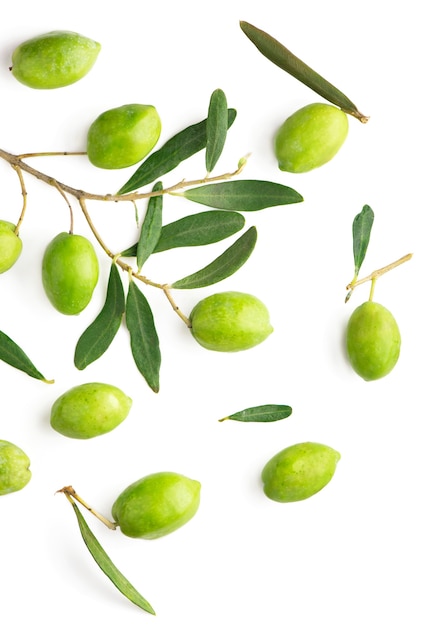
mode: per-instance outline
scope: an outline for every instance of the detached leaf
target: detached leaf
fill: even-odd
[[[152,312],[149,304],[144,295],[136,285],[131,280],[129,287],[126,303],[126,322],[130,335],[132,355],[139,371],[143,376],[150,387],[156,394],[159,390],[159,374],[161,361],[161,357],[157,332],[155,326]]]
[[[213,92],[210,101],[207,122],[207,136],[206,159],[206,165],[207,173],[212,172],[222,152],[224,147],[228,129],[228,116],[226,96],[222,90],[218,89]]]
[[[245,422],[272,422],[284,419],[290,416],[292,412],[292,408],[287,405],[282,405],[269,404],[248,408],[226,417],[220,419],[219,421],[231,420]]]
[[[255,211],[278,205],[284,205],[303,201],[302,196],[296,191],[286,186],[269,181],[251,180],[237,180],[204,185],[186,190],[177,195],[181,195],[189,200],[218,209],[242,211]]]
[[[22,371],[31,377],[47,383],[52,383],[52,380],[48,380],[41,374],[21,348],[7,335],[0,330],[0,360],[2,360],[13,367]]]
[[[354,219],[352,228],[353,238],[353,248],[355,271],[355,276],[357,276],[365,257],[369,242],[374,218],[374,212],[368,205],[364,205],[362,210]]]
[[[118,192],[118,194],[123,194],[131,192],[140,188],[147,184],[152,182],[176,168],[180,163],[196,153],[204,149],[207,144],[207,119],[187,128],[175,135],[158,150],[150,155],[139,167],[125,184]],[[228,129],[232,125],[236,117],[236,110],[232,109],[228,109]]]
[[[266,58],[279,67],[284,70],[330,102],[338,106],[345,112],[355,117],[364,123],[368,121],[368,118],[360,113],[354,103],[343,93],[297,57],[278,41],[269,34],[247,22],[241,20],[240,25],[242,30],[250,40]]]
[[[76,503],[70,500],[77,518],[80,531],[85,544],[97,564],[104,573],[125,597],[140,608],[149,613],[155,616],[155,611],[149,603],[134,587],[117,568],[100,544],[92,532]]]
[[[143,265],[152,253],[158,241],[161,232],[162,222],[163,195],[153,196],[149,199],[147,208],[143,223],[141,228],[139,240],[137,246],[137,263],[138,271],[140,271]],[[153,192],[161,191],[163,187],[161,182],[157,182],[152,189]]]
[[[125,299],[122,281],[116,264],[113,262],[111,266],[105,301],[103,306],[100,312],[93,322],[89,325],[79,339],[76,346],[74,358],[74,363],[78,370],[82,370],[103,355],[112,342],[119,329],[125,309]]]
[[[199,271],[172,283],[171,287],[177,289],[191,289],[203,287],[217,283],[235,273],[247,260],[251,254],[255,246],[257,238],[257,233],[256,228],[252,226],[236,241],[230,247],[211,263]]]

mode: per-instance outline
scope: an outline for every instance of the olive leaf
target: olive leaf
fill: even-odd
[[[205,160],[207,173],[212,172],[223,150],[228,130],[228,119],[227,102],[225,94],[221,89],[217,89],[212,93],[209,106],[207,121],[207,142]]]
[[[4,332],[0,331],[0,360],[2,360],[9,365],[24,372],[29,376],[47,383],[52,383],[52,380],[47,380],[39,370],[35,366],[29,358],[21,348],[7,335]]]
[[[126,324],[130,334],[131,346],[131,350],[136,366],[152,390],[156,393],[159,391],[159,375],[161,360],[161,356],[158,337],[154,322],[153,315],[149,304],[145,296],[131,279],[129,286],[126,302]]]
[[[211,263],[200,270],[171,284],[171,287],[177,289],[191,289],[203,287],[217,283],[235,273],[247,260],[251,254],[255,246],[257,238],[257,233],[256,229],[253,225],[238,239],[218,257]]]
[[[140,188],[145,185],[154,181],[160,177],[176,168],[180,163],[196,153],[204,149],[207,144],[207,119],[196,124],[189,126],[175,135],[169,140],[158,150],[152,153],[139,167],[125,184],[121,188],[118,192],[118,195],[125,194]],[[232,125],[236,117],[236,109],[228,109],[228,129]]]
[[[100,568],[122,594],[129,600],[140,608],[149,613],[155,616],[155,611],[149,603],[136,589],[118,569],[107,554],[89,527],[79,508],[75,502],[70,500],[77,518],[80,531],[85,544],[93,558]]]
[[[181,218],[162,227],[160,236],[153,252],[156,253],[175,248],[183,247],[202,246],[217,242],[227,238],[242,229],[245,223],[245,218],[239,213],[230,211],[224,212],[213,210],[190,215]],[[130,257],[136,256],[137,248],[137,243],[123,252],[122,251],[121,256]]]
[[[111,266],[107,288],[106,297],[103,307],[95,319],[87,328],[80,337],[76,345],[74,359],[74,363],[77,369],[81,370],[85,369],[88,365],[102,356],[111,344],[119,329],[125,310],[125,299],[122,281],[117,267],[114,261]]]
[[[353,249],[355,272],[355,276],[358,276],[360,269],[365,257],[369,242],[374,218],[374,213],[370,206],[364,205],[360,213],[355,216],[352,227],[353,239]]]
[[[237,180],[208,184],[188,189],[182,192],[177,192],[171,195],[180,195],[192,201],[218,209],[242,211],[256,211],[270,207],[275,206],[301,202],[303,198],[297,191],[281,184],[262,180]]]
[[[272,422],[281,420],[287,418],[292,414],[292,409],[289,405],[266,404],[245,409],[228,416],[219,419],[220,422],[230,420],[245,422]]]
[[[137,244],[137,250],[136,254],[138,271],[140,271],[143,265],[152,253],[156,245],[160,235],[162,226],[163,195],[153,195],[149,200],[145,216],[141,227],[139,240]],[[160,181],[153,186],[152,192],[157,192],[162,191],[163,187]]]
[[[240,27],[245,34],[263,55],[273,63],[285,71],[333,104],[337,105],[345,112],[355,117],[364,123],[368,121],[368,117],[363,115],[352,101],[343,93],[338,89],[296,56],[282,44],[264,31],[245,21],[240,21]]]

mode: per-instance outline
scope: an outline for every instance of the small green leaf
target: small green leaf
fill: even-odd
[[[143,265],[152,253],[158,241],[161,232],[162,224],[162,218],[163,198],[162,194],[157,196],[153,196],[149,199],[146,213],[142,225],[139,240],[137,244],[137,255],[136,253],[138,271],[140,271]],[[163,187],[161,182],[157,182],[152,189],[153,192],[161,191]]]
[[[78,341],[75,349],[74,362],[77,369],[82,370],[103,355],[112,342],[119,329],[125,309],[125,299],[122,281],[116,264],[113,262],[111,266],[104,305],[98,315],[82,334]]]
[[[374,211],[367,205],[364,206],[361,212],[355,216],[352,227],[353,239],[353,248],[355,271],[355,276],[357,276],[365,257],[369,242],[374,218]]]
[[[281,184],[268,181],[252,180],[239,180],[208,184],[186,190],[176,195],[181,195],[189,200],[218,209],[242,211],[255,211],[278,205],[284,205],[303,201],[302,196],[294,190]]]
[[[224,147],[228,129],[228,119],[227,102],[225,94],[221,89],[217,89],[213,93],[210,100],[207,121],[207,128],[206,165],[207,173],[211,173],[221,155]]]
[[[170,249],[180,247],[202,246],[217,242],[229,237],[242,229],[245,223],[245,218],[239,213],[231,211],[225,212],[214,210],[212,211],[207,211],[187,216],[164,226],[154,252],[159,252]]]
[[[229,237],[242,229],[245,223],[245,218],[239,213],[231,211],[226,212],[214,210],[189,215],[165,225],[162,228],[160,236],[153,253],[156,253],[175,248],[184,247],[202,246],[217,242]],[[136,256],[137,244],[122,252],[121,256],[131,257]]]
[[[292,53],[278,41],[269,34],[247,22],[241,20],[240,25],[242,30],[250,40],[266,58],[330,102],[338,106],[345,112],[355,117],[364,123],[368,121],[368,118],[359,112],[356,106],[349,98]]]
[[[41,374],[21,348],[7,335],[0,330],[0,360],[2,360],[9,365],[24,372],[29,376],[47,383],[52,383],[52,380],[48,380]]]
[[[125,184],[117,193],[122,194],[128,193],[140,188],[145,185],[154,181],[175,168],[183,161],[206,147],[207,143],[207,119],[204,120],[194,125],[188,127],[175,135],[169,140],[158,150],[152,153],[139,167]],[[232,109],[228,109],[228,128],[232,125],[236,117],[236,110]]]
[[[191,289],[203,287],[217,283],[235,273],[247,260],[251,254],[255,246],[257,238],[257,233],[256,228],[252,226],[236,241],[224,252],[211,263],[199,271],[172,283],[171,287],[177,289]]]
[[[158,338],[150,305],[144,295],[132,280],[130,281],[128,293],[126,301],[126,322],[130,335],[132,355],[139,371],[143,376],[150,387],[156,394],[159,390],[159,374],[161,361],[161,357]]]
[[[129,600],[140,608],[149,613],[155,616],[155,611],[149,603],[135,588],[117,568],[100,544],[92,532],[78,507],[76,503],[70,500],[77,518],[80,531],[85,544],[93,558],[100,568],[122,594]]]
[[[272,422],[281,420],[290,416],[292,412],[292,408],[287,405],[268,404],[249,408],[242,410],[231,415],[220,419],[219,422],[230,420],[245,422]]]

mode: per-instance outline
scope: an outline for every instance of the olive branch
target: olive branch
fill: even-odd
[[[175,134],[159,149],[149,154],[122,187],[115,193],[99,194],[75,188],[30,165],[26,160],[38,157],[86,156],[86,152],[41,152],[16,155],[0,148],[0,158],[7,162],[18,175],[24,203],[15,230],[18,235],[27,208],[28,198],[24,175],[29,175],[56,189],[67,203],[70,213],[70,233],[73,233],[73,210],[69,198],[76,200],[95,239],[111,262],[110,274],[104,303],[99,313],[78,340],[74,357],[75,367],[83,369],[103,355],[111,344],[124,319],[130,336],[132,353],[136,366],[152,390],[158,393],[161,356],[158,336],[151,307],[144,293],[137,284],[161,289],[175,314],[190,328],[190,319],[181,310],[172,294],[172,290],[202,288],[218,283],[238,271],[250,257],[256,245],[257,233],[255,226],[251,226],[207,265],[186,276],[169,283],[161,283],[147,277],[142,271],[145,263],[152,254],[175,248],[204,246],[224,240],[238,233],[245,225],[244,213],[303,201],[302,196],[292,188],[275,182],[260,180],[236,180],[243,172],[249,156],[242,157],[234,170],[217,175],[213,171],[223,151],[227,133],[236,118],[236,110],[228,108],[225,94],[219,88],[211,94],[207,117]],[[126,250],[114,251],[105,241],[91,218],[87,203],[92,201],[121,203],[128,202],[135,204],[147,200],[146,211],[140,227],[138,240]],[[189,157],[203,150],[205,154],[206,174],[199,178],[185,179],[164,188],[161,179]],[[42,380],[46,380],[15,342],[3,333],[0,337],[0,358],[28,374]],[[163,218],[163,203],[166,196],[177,196],[211,208],[165,224]],[[126,296],[119,269],[128,277],[128,287]],[[132,264],[127,260],[132,258],[136,261]],[[152,183],[151,190],[144,189]]]

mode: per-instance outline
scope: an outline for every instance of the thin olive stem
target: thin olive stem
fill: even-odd
[[[54,181],[54,185],[58,191],[65,201],[68,207],[70,216],[70,220],[69,233],[73,235],[74,229],[74,216],[72,206],[62,188]]]
[[[21,191],[23,199],[23,203],[20,215],[18,219],[17,223],[15,227],[15,233],[18,237],[19,233],[20,227],[24,218],[27,206],[27,193],[24,179],[22,173],[20,166],[13,166],[18,176],[21,188]]]
[[[47,152],[25,153],[16,156],[20,159],[38,157],[61,156],[83,156],[87,154],[86,152],[79,152],[57,151],[45,151]]]
[[[349,300],[350,295],[355,288],[360,285],[367,282],[372,281],[372,291],[374,288],[374,283],[379,277],[388,272],[394,269],[405,262],[409,261],[412,258],[413,254],[409,253],[395,261],[373,272],[369,275],[364,278],[358,280],[354,280],[348,284],[346,288],[349,292],[347,295],[346,301]]]
[[[374,292],[376,284],[377,279],[378,278],[374,277],[371,282],[371,285],[369,297],[369,301],[372,302],[374,298]]]
[[[160,195],[173,194],[184,188],[198,184],[227,180],[240,174],[245,166],[246,159],[241,159],[236,170],[234,171],[211,177],[187,181],[183,180],[172,186],[156,192],[133,192],[121,195],[113,194],[101,194],[93,193],[78,189],[61,182],[39,170],[29,165],[22,160],[22,157],[14,155],[4,150],[0,149],[0,157],[7,162],[14,168],[20,168],[27,173],[47,184],[51,186],[60,187],[65,193],[75,197],[77,199],[83,198],[87,200],[107,201],[111,202],[134,201]],[[55,153],[44,153],[47,155]]]
[[[91,513],[99,520],[111,530],[116,530],[117,524],[109,520],[104,516],[96,511],[81,498],[76,492],[72,486],[66,486],[56,492],[59,493],[64,493],[68,500],[71,502],[74,500],[81,504],[84,507]]]
[[[175,302],[172,296],[169,288],[168,285],[163,285],[162,288],[175,313],[183,320],[188,328],[191,328],[191,323],[189,318],[182,313],[182,312]]]

